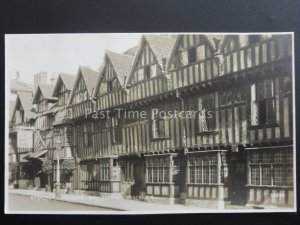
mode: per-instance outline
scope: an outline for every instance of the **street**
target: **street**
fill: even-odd
[[[57,201],[50,199],[35,199],[30,196],[19,195],[15,194],[9,194],[8,212],[9,211],[15,211],[13,212],[20,211],[67,211],[109,211],[110,209],[103,208],[71,203],[67,202]]]

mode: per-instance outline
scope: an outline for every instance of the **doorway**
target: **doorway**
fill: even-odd
[[[231,165],[230,194],[231,203],[233,204],[240,205],[245,205],[247,200],[247,193],[246,189],[247,179],[247,169],[246,160],[233,160],[232,162],[231,160]]]
[[[131,195],[134,196],[139,196],[142,189],[143,179],[143,168],[141,163],[134,163],[133,166],[133,175],[134,183],[131,188]]]

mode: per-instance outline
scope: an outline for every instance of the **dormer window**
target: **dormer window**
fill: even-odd
[[[189,64],[192,63],[196,62],[197,58],[196,57],[196,48],[192,48],[188,50],[188,58]]]
[[[144,69],[144,73],[145,79],[150,79],[151,75],[151,69],[149,65],[147,66],[145,66]]]
[[[112,81],[108,81],[107,84],[107,93],[108,93],[112,92],[113,88],[113,82]]]

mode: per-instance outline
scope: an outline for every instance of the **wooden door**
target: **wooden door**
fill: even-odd
[[[143,169],[141,163],[134,163],[133,168],[133,172],[134,184],[132,186],[131,191],[131,195],[134,196],[139,196],[142,188],[143,174]]]
[[[231,165],[230,180],[230,195],[231,203],[233,204],[242,205],[246,204],[247,196],[246,188],[247,180],[247,169],[246,160],[233,160],[232,162],[231,160]]]

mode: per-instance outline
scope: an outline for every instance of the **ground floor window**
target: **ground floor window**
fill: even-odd
[[[146,162],[147,164],[147,168],[146,166],[147,172],[147,182],[150,183],[169,183],[170,181],[170,161],[169,157],[160,157],[162,158],[154,157],[149,157]]]
[[[188,161],[189,183],[196,184],[217,184],[218,182],[218,176],[221,176],[221,182],[225,182],[227,179],[227,168],[226,155],[225,153],[215,152],[205,152],[207,153],[194,154],[190,156],[189,155]],[[217,154],[221,154],[220,157],[220,167],[218,165],[218,159],[219,155]],[[218,168],[222,168],[221,169],[221,171],[218,171]]]
[[[109,180],[110,178],[109,173],[110,175],[109,160],[110,159],[101,159],[100,162],[100,180],[105,181]]]
[[[253,150],[248,152],[249,167],[250,167],[248,175],[250,177],[249,181],[251,185],[255,185],[282,186],[293,186],[293,154],[292,150],[283,150],[279,149],[277,150],[271,149],[269,150]]]

